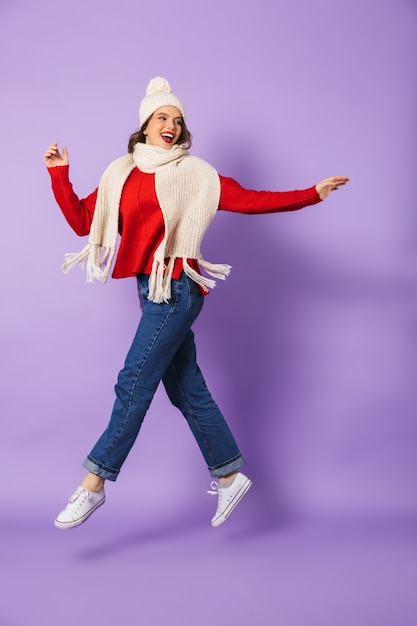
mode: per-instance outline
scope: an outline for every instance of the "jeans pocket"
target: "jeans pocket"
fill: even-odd
[[[187,276],[188,293],[189,301],[189,309],[190,309],[198,313],[201,311],[204,301],[204,297],[198,284]]]

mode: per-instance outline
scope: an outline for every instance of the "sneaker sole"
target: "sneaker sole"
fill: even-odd
[[[217,527],[224,523],[228,518],[231,514],[252,485],[252,481],[248,478],[243,484],[240,489],[235,496],[235,498],[230,502],[228,506],[222,514],[218,517],[212,520],[210,524],[214,527]]]
[[[76,527],[80,525],[85,522],[94,511],[105,503],[105,496],[85,514],[80,518],[76,520],[69,522],[61,522],[56,518],[54,524],[56,528],[64,530]]]

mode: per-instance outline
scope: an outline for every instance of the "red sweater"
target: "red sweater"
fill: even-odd
[[[153,255],[164,235],[164,226],[163,215],[158,202],[155,189],[154,174],[146,174],[135,168],[129,176],[124,186],[121,198],[119,213],[119,230],[121,240],[112,276],[118,278],[151,273]],[[314,186],[302,191],[277,192],[246,190],[233,179],[220,176],[221,190],[219,205],[219,210],[248,214],[258,214],[297,210],[320,202],[320,198]],[[89,234],[97,196],[97,189],[84,199],[80,200],[73,190],[69,177],[69,165],[48,168],[52,181],[52,187],[56,200],[69,224],[78,236],[84,236]],[[182,271],[182,260],[177,258],[172,278],[178,279]],[[191,265],[198,270],[197,262],[190,261]]]

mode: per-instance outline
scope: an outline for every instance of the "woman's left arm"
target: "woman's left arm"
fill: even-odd
[[[221,190],[219,209],[234,212],[249,214],[256,214],[280,212],[297,210],[317,203],[324,199],[334,190],[347,183],[349,179],[341,176],[328,178],[321,181],[316,185],[306,189],[282,192],[258,191],[245,189],[238,182],[231,178],[220,176]]]

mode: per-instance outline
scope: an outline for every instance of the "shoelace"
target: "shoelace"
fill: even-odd
[[[79,488],[69,499],[69,503],[67,506],[67,508],[73,511],[77,511],[82,505],[85,501],[86,498],[91,499],[92,495],[90,491],[86,489]],[[85,496],[81,499],[80,501],[81,496]]]
[[[222,494],[223,496],[222,490],[220,487],[219,483],[215,481],[212,481],[210,485],[211,489],[207,491],[207,493],[214,496],[218,495],[218,501],[216,514],[217,516],[218,512],[222,509]]]
[[[219,495],[220,493],[220,488],[218,482],[214,481],[212,481],[210,485],[211,489],[207,491],[208,494],[213,495]]]

